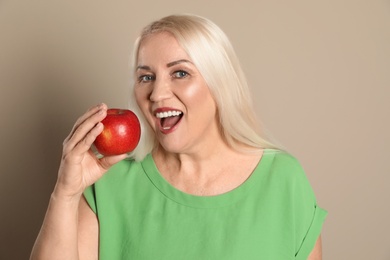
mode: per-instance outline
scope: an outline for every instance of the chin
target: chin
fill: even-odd
[[[163,150],[164,152],[177,154],[184,153],[186,149],[185,148],[183,144],[179,141],[169,140],[170,141],[164,140],[158,140],[159,144],[159,149]]]

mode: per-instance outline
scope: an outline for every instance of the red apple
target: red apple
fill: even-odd
[[[131,110],[123,109],[112,108],[107,110],[107,115],[102,121],[104,129],[100,135],[98,135],[94,143],[96,148],[99,153],[105,156],[116,155],[130,152],[134,150],[138,144],[140,137],[141,132],[140,123],[137,117]]]

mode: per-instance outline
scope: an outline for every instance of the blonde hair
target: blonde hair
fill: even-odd
[[[224,139],[231,148],[238,150],[243,150],[243,145],[252,148],[245,151],[256,150],[267,148],[278,149],[275,145],[266,138],[255,115],[248,85],[240,64],[232,45],[223,31],[215,24],[209,20],[199,16],[191,15],[172,15],[163,18],[150,24],[144,28],[135,43],[133,55],[133,68],[137,67],[138,51],[143,39],[148,36],[160,32],[168,32],[172,34],[189,56],[203,77],[209,88],[217,105],[222,134]],[[146,154],[151,152],[156,145],[155,136],[149,125],[146,123],[137,106],[133,94],[132,108],[139,115],[142,122],[143,131],[140,143],[132,156],[137,160],[142,160]]]

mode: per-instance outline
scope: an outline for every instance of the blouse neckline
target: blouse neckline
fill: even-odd
[[[245,197],[262,178],[270,168],[275,154],[273,150],[265,149],[256,167],[249,177],[241,184],[237,187],[225,193],[211,196],[202,196],[190,194],[182,191],[176,188],[167,181],[160,173],[151,154],[148,154],[142,162],[142,166],[146,174],[154,185],[164,196],[177,203],[183,205],[196,208],[214,208],[221,207],[233,204]]]

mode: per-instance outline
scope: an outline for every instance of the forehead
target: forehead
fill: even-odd
[[[176,39],[171,33],[167,32],[158,32],[147,36],[141,41],[140,46],[138,52],[138,64],[142,64],[151,63],[159,61],[164,62],[170,62],[174,60],[185,59],[190,60],[188,55]]]

